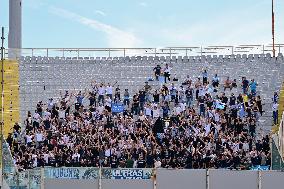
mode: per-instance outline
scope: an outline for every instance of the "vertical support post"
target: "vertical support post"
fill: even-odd
[[[27,185],[28,189],[32,188],[31,187],[31,184],[30,171],[33,171],[31,170],[27,170],[28,172],[28,187]]]
[[[258,189],[262,189],[262,181],[261,172],[262,171],[258,170]]]
[[[44,178],[45,180],[44,172],[44,168],[41,168],[40,170],[41,172],[40,176],[41,174],[41,184],[40,188],[43,189],[44,189]]]
[[[1,126],[0,124],[1,134],[0,132],[1,138],[0,144],[1,152],[1,188],[3,185],[3,176],[4,172],[3,155],[3,136],[4,118],[4,53],[3,55],[4,51],[4,27],[2,27],[1,45]]]
[[[202,53],[203,49],[201,45],[200,50],[201,57],[203,55],[203,51]]]
[[[209,171],[210,170],[206,169],[206,189],[209,189]]]
[[[273,48],[272,52],[273,50],[273,57],[275,57],[275,21],[274,6],[274,0],[272,0],[272,36]]]
[[[232,46],[231,52],[232,50],[232,55],[234,55],[234,46]]]
[[[125,63],[126,51],[125,47],[124,50],[124,63]]]
[[[99,184],[98,188],[101,189],[102,189],[102,172],[101,167],[100,165],[99,172],[99,179],[98,186]]]
[[[265,46],[263,44],[262,51],[263,56],[265,53]]]
[[[157,189],[157,168],[155,168],[151,171],[153,171],[153,189]]]
[[[34,54],[34,49],[32,47],[32,57]]]
[[[49,57],[49,49],[47,47],[47,57]]]
[[[78,48],[77,54],[77,58],[79,58],[80,54],[80,50]]]
[[[186,50],[186,56],[188,56],[188,49],[186,47],[185,52]]]
[[[157,53],[157,49],[155,47],[155,58],[157,55],[156,56]]]
[[[19,177],[19,175],[20,177],[19,172],[14,173],[16,174],[16,185],[19,189],[20,188],[20,184]]]
[[[65,51],[64,47],[62,51],[63,53],[63,57],[65,57]]]
[[[108,56],[110,59],[110,49],[108,49]]]

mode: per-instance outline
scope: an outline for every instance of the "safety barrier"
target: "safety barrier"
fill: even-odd
[[[8,184],[11,188],[42,189],[76,189],[80,188],[89,189],[109,189],[113,188],[120,189],[130,189],[134,188],[143,189],[182,189],[186,188],[201,189],[240,189],[270,189],[272,185],[275,188],[281,188],[284,177],[284,172],[276,171],[249,171],[217,170],[207,170],[171,169],[120,169],[100,168],[66,167],[60,168],[46,168],[30,170],[18,173],[12,176]],[[5,178],[7,181],[7,176]]]
[[[244,54],[261,54],[272,53],[272,45],[263,45],[255,44],[253,45],[244,45],[232,46],[228,45],[222,46],[198,46],[176,47],[152,48],[33,48],[11,49],[5,49],[5,58],[18,58],[21,56],[28,56],[57,57],[55,56],[62,57],[115,57],[138,56],[171,56],[191,56],[214,55],[221,55]],[[275,50],[276,54],[284,52],[283,51],[284,44],[275,44]],[[10,54],[10,56],[7,55]]]

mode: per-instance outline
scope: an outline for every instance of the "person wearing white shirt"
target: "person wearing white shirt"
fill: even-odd
[[[45,111],[43,115],[44,116],[44,120],[48,120],[46,119],[51,118],[51,113],[49,111]]]
[[[161,166],[161,162],[159,158],[155,161],[154,166],[156,168],[160,168]]]
[[[160,117],[160,110],[155,104],[153,111],[152,109],[153,114],[153,118],[157,118]]]
[[[105,105],[108,107],[112,107],[111,106],[112,101],[110,96],[108,96],[105,101]]]
[[[110,157],[111,155],[111,149],[110,148],[105,150],[105,155],[106,157]]]
[[[49,99],[48,104],[48,110],[52,110],[52,109],[54,105],[53,99],[51,99],[53,98]]]
[[[26,142],[28,147],[30,147],[32,143],[33,139],[33,135],[29,134],[27,134],[26,137]]]
[[[36,111],[34,115],[33,116],[33,126],[34,128],[38,128],[39,126],[39,125],[41,118],[38,112]]]
[[[171,66],[170,68],[168,64],[166,64],[164,71],[165,84],[167,82],[167,78],[169,82],[170,80],[171,70]]]
[[[108,86],[106,88],[106,95],[110,97],[110,99],[112,99],[113,91],[113,90],[112,86],[108,83]]]
[[[79,162],[80,158],[80,154],[76,151],[78,150],[75,151],[77,152],[72,155],[72,159],[76,162]]]
[[[105,108],[104,107],[101,103],[97,108],[98,114],[101,115],[102,115],[103,112]]]
[[[152,115],[152,111],[150,106],[148,105],[145,107],[145,111],[144,109],[146,117],[151,117]]]
[[[38,148],[39,144],[40,146],[43,141],[43,133],[40,131],[35,134],[36,148],[37,146]]]
[[[182,111],[181,107],[180,106],[176,106],[178,107],[175,107],[175,111],[176,115],[180,115]]]
[[[102,85],[100,85],[98,89],[98,96],[99,94],[98,99],[98,103],[102,102],[104,105],[104,96],[106,92],[105,87]]]
[[[65,117],[65,111],[61,108],[60,107],[59,114],[59,119],[64,119]]]

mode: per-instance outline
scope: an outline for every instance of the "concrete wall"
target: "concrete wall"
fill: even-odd
[[[270,171],[261,171],[259,175],[259,171],[239,171],[217,170],[176,170],[158,169],[156,179],[156,189],[265,189],[284,188],[283,184],[284,178],[284,172]],[[44,184],[44,189],[99,189],[99,180],[59,179],[45,179]],[[105,179],[101,179],[101,189],[154,189],[154,181],[151,179],[135,180]]]
[[[261,174],[261,189],[271,189],[273,188],[277,189],[284,188],[284,172],[272,171],[262,171]]]
[[[103,179],[101,183],[102,183],[102,189],[153,189],[154,184],[152,180],[117,180]]]
[[[258,171],[238,171],[218,170],[209,170],[209,172],[208,185],[210,189],[258,189]]]
[[[44,184],[44,188],[47,189],[98,189],[99,187],[98,180],[87,180],[69,179],[45,179]]]
[[[176,170],[158,169],[157,172],[157,189],[186,189],[184,188],[191,189],[206,189],[206,170]]]

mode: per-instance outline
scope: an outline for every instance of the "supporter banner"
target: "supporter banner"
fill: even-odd
[[[122,104],[112,104],[111,111],[114,113],[120,113],[124,111],[124,105]]]
[[[99,169],[97,168],[77,168],[69,167],[71,168],[63,167],[61,168],[45,168],[45,178],[49,178],[70,179],[98,179],[99,177]]]
[[[150,179],[152,175],[152,169],[102,169],[102,178],[105,179]]]
[[[250,169],[252,170],[269,170],[269,166],[262,166],[258,165],[260,166],[255,166]]]

